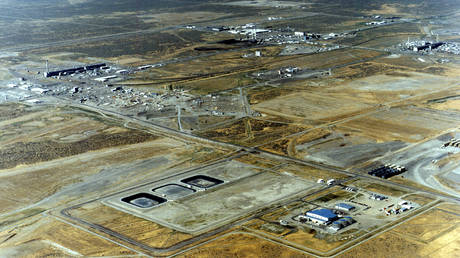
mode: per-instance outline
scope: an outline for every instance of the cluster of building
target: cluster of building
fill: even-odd
[[[357,192],[358,190],[358,189],[354,187],[346,186],[344,189],[349,192]]]
[[[367,22],[366,25],[382,25],[388,23],[384,20],[380,21],[375,21]]]
[[[323,179],[318,179],[317,182],[319,184],[323,184],[332,185],[336,184],[336,180],[334,179],[329,179],[326,181]]]
[[[282,17],[271,17],[273,16],[269,17],[268,16],[267,20],[271,21],[280,20],[284,18]]]
[[[242,35],[263,42],[275,44],[293,44],[309,42],[311,41],[309,40],[326,39],[324,40],[331,39],[338,37],[346,37],[354,35],[346,32],[338,34],[334,33],[330,33],[325,35],[320,34],[311,32],[296,31],[290,27],[277,29],[273,29],[272,27],[262,28],[257,28],[256,23],[246,23],[248,24],[237,26],[220,26],[208,27],[205,29],[217,32],[225,32],[233,34]],[[269,20],[281,19],[281,17],[268,17]],[[185,28],[192,29],[196,29],[195,26],[190,25]]]
[[[253,23],[249,23],[244,25],[238,26],[224,26],[208,27],[210,30],[218,32],[222,32],[224,31],[233,34],[239,34],[249,36],[253,36],[251,37],[256,38],[258,33],[259,34],[263,33],[272,32],[268,29],[264,29],[256,28],[256,25]]]
[[[416,40],[412,40],[412,41],[408,39],[408,41],[398,46],[403,50],[429,54],[433,52],[433,51],[453,54],[460,55],[460,44],[455,42],[442,42],[438,40],[434,41]]]
[[[50,71],[45,72],[44,75],[46,77],[60,76],[64,76],[73,74],[78,73],[83,73],[88,71],[92,71],[98,69],[108,69],[108,68],[105,63],[100,63],[98,64],[89,65],[85,66],[81,66],[79,67],[66,69],[54,71],[48,72]]]
[[[20,79],[22,80],[18,83],[20,84],[12,83],[7,84],[7,87],[10,88],[18,88],[22,90],[29,91],[33,93],[39,94],[43,94],[48,92],[51,90],[42,87],[41,85],[36,84],[32,84],[28,82],[24,81],[24,79]]]
[[[442,52],[458,55],[460,55],[460,43],[454,42],[444,42],[444,44],[440,46],[437,50],[437,51]]]
[[[383,208],[382,211],[388,216],[392,214],[399,214],[414,208],[414,206],[408,202],[406,201],[400,201],[397,206],[393,204]]]
[[[348,226],[356,222],[352,217],[339,215],[340,212],[337,212],[331,209],[321,208],[319,209],[312,210],[298,216],[299,222],[309,222],[315,224],[319,226],[324,226],[325,228],[335,232]],[[334,208],[339,211],[346,212],[352,212],[355,208],[354,206],[344,203],[337,203]]]
[[[407,48],[410,50],[415,51],[413,52],[426,51],[431,51],[435,49],[436,49],[444,44],[443,42],[423,42],[422,44],[418,45],[411,45]]]
[[[368,174],[374,176],[386,179],[391,177],[402,173],[408,170],[405,167],[396,165],[394,164],[386,164],[388,165],[384,165],[371,170]]]
[[[286,67],[288,68],[283,68],[278,70],[278,75],[282,78],[287,78],[291,77],[298,72],[301,71],[301,68],[297,67]]]
[[[158,63],[160,64],[144,65],[140,66],[136,68],[130,70],[126,69],[116,69],[118,68],[108,66],[104,63],[93,64],[89,65],[63,69],[49,72],[48,69],[48,62],[46,70],[48,70],[44,74],[45,77],[52,77],[59,78],[63,76],[73,76],[76,74],[86,74],[89,76],[96,76],[104,74],[108,74],[112,73],[112,75],[102,77],[94,79],[94,80],[102,82],[119,77],[113,74],[123,75],[133,72],[140,71],[148,69],[162,66],[164,64]]]
[[[373,193],[371,193],[369,198],[373,200],[381,201],[386,200],[389,198],[387,197],[386,196]]]

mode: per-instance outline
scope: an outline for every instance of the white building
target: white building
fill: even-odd
[[[107,76],[94,79],[96,81],[104,82],[110,79],[113,79],[118,77],[115,75],[110,75],[112,76]]]

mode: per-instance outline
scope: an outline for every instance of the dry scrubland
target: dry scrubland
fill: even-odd
[[[89,88],[91,79],[81,82],[76,79],[42,79],[44,60],[49,60],[52,69],[102,61],[128,69],[161,62],[165,65],[130,74],[114,84],[126,88],[132,87],[150,93],[188,94],[194,98],[212,99],[199,111],[184,110],[183,124],[186,132],[176,132],[178,125],[175,107],[168,112],[144,111],[146,122],[141,126],[136,115],[121,116],[79,103],[72,105],[58,103],[60,97],[40,96],[51,104],[0,103],[0,256],[13,257],[135,256],[140,255],[192,257],[305,257],[336,255],[340,257],[358,257],[368,254],[378,257],[457,257],[460,250],[460,206],[440,188],[433,188],[403,173],[386,181],[366,176],[368,170],[393,155],[408,155],[417,147],[433,140],[445,141],[460,126],[459,57],[443,53],[425,55],[399,51],[396,45],[411,39],[433,39],[429,32],[440,33],[441,40],[458,41],[458,11],[450,0],[389,3],[373,0],[363,6],[361,1],[324,1],[308,3],[289,1],[237,1],[221,3],[202,1],[65,1],[57,5],[52,1],[19,2],[8,0],[0,3],[7,16],[0,17],[1,54],[0,59],[1,88],[21,77],[56,89],[65,84]],[[110,205],[106,201],[146,185],[170,180],[178,184],[184,175],[206,173],[209,166],[239,163],[253,172],[236,179],[244,170],[237,166],[214,172],[225,180],[221,185],[161,205],[141,214]],[[285,45],[226,40],[246,37],[212,30],[206,26],[234,26],[252,22],[263,28],[322,33],[351,32],[345,37],[314,41],[323,52],[285,55]],[[351,214],[358,223],[333,235],[303,223],[299,226],[282,226],[280,222],[308,210],[355,200],[359,211]],[[369,201],[368,192],[387,195],[392,202],[401,199],[415,203],[417,207],[406,213],[387,217],[375,207],[383,207],[388,201]],[[457,174],[448,170],[444,175],[432,176],[443,187],[455,189]],[[446,154],[434,168],[447,168],[459,160],[458,150],[450,149]],[[375,15],[401,17],[384,26],[370,27],[365,22],[376,20]],[[278,69],[298,66],[302,71],[291,78],[279,78]],[[224,107],[247,106],[248,113],[228,109],[222,116],[210,113]],[[316,181],[331,178],[341,181],[340,185],[329,187]],[[314,49],[310,44],[290,44],[296,47]],[[358,193],[345,190],[344,186],[357,187]],[[197,25],[197,30],[184,28],[189,24]],[[358,202],[373,203],[369,209]],[[261,51],[262,57],[253,57],[255,51]],[[422,152],[416,159],[428,159]],[[269,22],[267,17],[283,17]],[[169,128],[156,127],[157,122]],[[116,112],[129,112],[122,108]]]

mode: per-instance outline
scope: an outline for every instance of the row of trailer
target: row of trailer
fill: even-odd
[[[402,173],[408,170],[405,167],[396,165],[394,164],[387,164],[382,166],[381,166],[374,169],[367,173],[370,175],[386,179],[391,177]]]
[[[449,147],[455,147],[460,148],[460,139],[452,138],[454,139],[452,139],[448,142],[444,143],[442,147],[444,148]]]

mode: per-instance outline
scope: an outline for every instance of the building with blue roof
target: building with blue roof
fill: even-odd
[[[313,210],[306,213],[306,216],[309,220],[318,224],[328,224],[334,221],[338,218],[337,215],[332,210],[328,209],[316,209],[318,210]]]
[[[332,223],[329,227],[331,230],[336,232],[341,229],[346,227],[356,222],[352,218],[348,216],[347,217],[343,217],[333,222]]]

